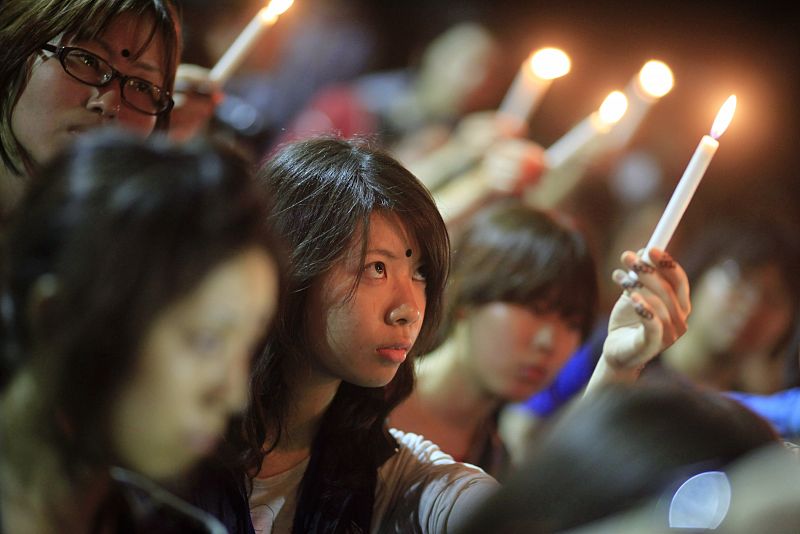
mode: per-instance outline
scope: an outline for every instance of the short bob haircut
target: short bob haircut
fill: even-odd
[[[7,384],[24,365],[31,370],[39,386],[42,418],[34,423],[48,444],[61,453],[68,473],[82,466],[106,465],[113,460],[108,439],[107,406],[134,371],[141,344],[157,313],[195,289],[214,267],[252,246],[263,248],[280,265],[281,252],[267,225],[268,199],[254,181],[249,163],[227,150],[201,141],[179,148],[158,135],[144,141],[123,132],[89,132],[35,175],[5,235],[0,285],[0,375]],[[43,286],[49,288],[39,305],[32,305]]]
[[[382,213],[396,217],[419,244],[426,280],[426,311],[419,336],[409,355],[391,382],[382,388],[367,388],[343,382],[325,415],[312,446],[311,459],[301,484],[294,526],[296,532],[317,531],[322,524],[359,525],[365,531],[369,531],[378,467],[394,453],[397,444],[384,427],[389,412],[413,391],[414,357],[429,350],[440,320],[444,287],[449,267],[449,241],[447,229],[429,192],[411,173],[390,156],[362,141],[348,141],[331,136],[285,144],[258,174],[275,206],[270,221],[287,246],[289,258],[288,287],[264,355],[255,366],[251,405],[246,417],[245,470],[258,470],[263,459],[266,435],[278,437],[266,447],[275,446],[281,435],[287,411],[294,400],[285,385],[286,370],[292,361],[306,361],[313,349],[308,337],[309,291],[315,281],[335,265],[352,245],[361,247],[361,258],[365,258],[371,214]]]
[[[595,263],[585,240],[581,233],[550,213],[526,206],[519,199],[508,199],[489,206],[476,214],[454,244],[451,276],[447,290],[445,319],[439,341],[443,342],[452,332],[459,309],[499,302],[523,306],[536,313],[556,313],[579,328],[582,339],[586,339],[594,322],[598,296],[598,287]]]
[[[157,34],[163,38],[165,54],[163,66],[165,75],[164,89],[172,93],[177,67],[181,53],[180,12],[173,0],[4,0],[0,12],[0,113],[0,154],[3,164],[18,174],[29,173],[34,170],[33,161],[14,136],[11,125],[12,113],[29,80],[34,56],[42,46],[59,35],[73,36],[80,39],[92,39],[105,30],[115,18],[124,13],[131,13],[138,17],[150,17],[153,21],[152,31],[141,50],[132,51],[134,58],[145,51]],[[169,122],[169,112],[158,116],[155,126],[156,130],[166,130]]]

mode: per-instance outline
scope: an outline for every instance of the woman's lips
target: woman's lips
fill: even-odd
[[[527,382],[534,383],[538,383],[542,381],[546,376],[546,372],[545,368],[538,366],[525,366],[520,368],[519,377],[523,380]]]
[[[188,433],[187,442],[189,449],[198,454],[204,456],[210,454],[217,446],[221,438],[220,434],[216,433],[196,432]]]
[[[396,364],[400,364],[404,362],[407,356],[408,348],[402,347],[383,347],[376,350],[376,351],[383,359]]]

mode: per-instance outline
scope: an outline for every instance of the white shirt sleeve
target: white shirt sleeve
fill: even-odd
[[[478,506],[500,486],[496,480],[474,465],[456,462],[452,457],[440,450],[438,446],[418,435],[391,429],[391,433],[399,442],[399,451],[379,469],[377,491],[371,531],[377,533],[410,533],[433,534],[454,532]]]

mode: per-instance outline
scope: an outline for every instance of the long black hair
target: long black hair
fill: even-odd
[[[390,411],[412,392],[414,378],[413,357],[429,349],[440,319],[443,292],[449,266],[449,242],[446,227],[427,189],[414,176],[391,157],[364,142],[325,137],[287,144],[261,169],[259,177],[275,202],[270,222],[289,248],[289,286],[262,358],[255,364],[250,406],[245,422],[245,469],[257,473],[264,456],[265,439],[267,451],[279,443],[292,393],[284,381],[292,362],[307,361],[312,349],[307,334],[308,301],[311,284],[340,260],[354,239],[360,239],[364,257],[371,213],[385,212],[397,215],[420,246],[426,273],[426,312],[417,343],[390,383],[383,387],[369,388],[343,382],[324,416],[312,446],[308,468],[301,483],[294,523],[294,532],[367,532],[370,527],[378,467],[392,455],[398,445],[386,430],[385,421]]]

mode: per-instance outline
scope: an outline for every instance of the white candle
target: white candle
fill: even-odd
[[[271,0],[267,6],[261,9],[227,50],[212,69],[209,75],[210,80],[221,85],[225,83],[244,59],[249,51],[268,28],[274,25],[281,14],[288,10],[294,0]]]
[[[624,115],[627,107],[627,99],[621,91],[613,91],[606,98],[600,108],[580,122],[565,135],[548,148],[545,152],[545,159],[549,168],[554,169],[559,167],[586,149],[593,141],[607,133]]]
[[[628,99],[628,108],[624,116],[603,141],[604,149],[617,149],[625,146],[636,131],[653,104],[670,92],[674,85],[674,75],[667,64],[658,60],[649,60],[626,86],[624,93]]]
[[[710,135],[704,135],[685,170],[669,202],[646,247],[644,261],[651,263],[649,252],[652,247],[665,250],[676,228],[695,192],[699,183],[719,146],[718,138],[724,133],[731,121],[736,107],[736,95],[731,95],[725,102],[719,111],[711,129]]]
[[[554,79],[564,76],[569,72],[571,64],[568,55],[560,49],[547,47],[539,50],[529,56],[522,64],[497,112],[521,123],[526,123]]]

